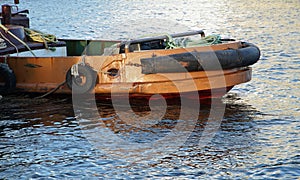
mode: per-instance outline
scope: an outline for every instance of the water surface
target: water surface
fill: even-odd
[[[5,96],[0,100],[0,177],[9,179],[50,178],[148,178],[170,178],[175,177],[188,179],[199,178],[230,179],[297,179],[300,175],[300,122],[300,55],[299,51],[300,41],[300,22],[299,18],[300,4],[299,0],[257,1],[252,0],[244,1],[231,0],[225,1],[216,0],[206,1],[187,0],[176,3],[168,0],[162,2],[154,1],[99,1],[95,0],[81,1],[54,0],[50,2],[43,0],[21,1],[20,8],[30,8],[31,27],[54,34],[61,38],[80,39],[123,39],[139,37],[149,34],[181,32],[192,29],[204,29],[207,34],[214,33],[249,41],[259,46],[262,52],[261,60],[253,66],[253,79],[249,82],[235,87],[223,100],[225,111],[220,126],[209,143],[202,147],[195,145],[199,140],[208,119],[210,111],[209,106],[201,108],[195,129],[188,141],[177,150],[163,157],[157,156],[134,162],[123,159],[116,159],[95,146],[85,138],[91,129],[82,129],[73,112],[72,97],[57,96],[35,99],[33,95],[22,94]],[[175,104],[168,106],[167,112],[159,126],[143,129],[133,128],[121,122],[112,105],[98,102],[98,109],[105,122],[106,126],[116,134],[132,140],[148,141],[166,132],[174,126],[174,120],[180,121],[178,114],[180,108]],[[133,108],[137,115],[144,116],[150,113],[149,107],[141,105]]]

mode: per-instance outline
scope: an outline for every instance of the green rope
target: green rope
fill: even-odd
[[[167,34],[166,36],[168,37],[166,41],[166,45],[165,49],[174,49],[179,47],[177,43],[175,42],[171,36]]]
[[[57,39],[55,35],[44,33],[40,31],[32,29],[26,28],[24,28],[24,29],[26,36],[30,41],[35,42],[44,43],[46,48],[47,49],[51,50],[55,50],[55,48],[50,48],[48,47],[48,43],[53,43],[57,42]]]
[[[175,40],[169,35],[167,35],[168,37],[166,43],[166,49],[184,48],[186,47],[203,46],[207,46],[215,44],[220,44],[222,43],[220,35],[210,35],[200,39],[201,40],[193,41],[188,38],[179,38]]]
[[[203,38],[198,41],[192,41],[187,44],[188,47],[195,46],[206,46],[216,44],[220,44],[222,43],[221,38],[221,36],[219,35],[210,35],[208,36],[207,36]]]

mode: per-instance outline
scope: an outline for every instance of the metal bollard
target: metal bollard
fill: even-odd
[[[3,5],[2,6],[2,23],[3,25],[7,25],[11,24],[11,19],[12,15],[11,10],[11,6],[9,5],[5,4]]]

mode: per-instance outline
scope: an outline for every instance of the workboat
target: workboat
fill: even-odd
[[[27,17],[28,10],[19,10],[10,5],[2,5],[0,35],[0,70],[1,74],[0,83],[2,93],[23,92],[69,94],[88,94],[93,93],[100,98],[111,98],[112,95],[121,97],[126,96],[133,98],[148,98],[157,94],[167,98],[174,98],[180,96],[203,99],[220,98],[236,85],[250,81],[252,70],[250,66],[257,62],[260,57],[260,49],[251,43],[239,41],[231,38],[224,38],[218,35],[207,35],[201,30],[170,34],[165,34],[122,41],[118,40],[90,40],[68,39],[58,39],[53,36],[29,29],[29,21]]]

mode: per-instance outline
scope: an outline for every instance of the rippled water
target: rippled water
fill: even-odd
[[[202,107],[193,133],[185,144],[181,145],[179,149],[162,157],[158,155],[142,160],[116,158],[89,141],[86,137],[94,128],[85,129],[75,116],[71,97],[57,96],[34,100],[34,95],[23,94],[4,96],[0,101],[0,178],[16,179],[43,178],[120,178],[179,178],[190,179],[194,178],[245,179],[296,179],[300,177],[300,90],[300,55],[299,51],[300,39],[300,0],[256,1],[252,0],[244,1],[231,0],[225,1],[217,0],[205,1],[188,0],[175,3],[169,0],[161,2],[155,1],[133,1],[97,0],[83,1],[51,0],[28,0],[21,2],[20,7],[30,9],[31,27],[37,29],[55,34],[60,38],[111,39],[123,39],[161,32],[179,32],[191,29],[204,29],[206,34],[215,33],[249,41],[259,46],[262,52],[261,60],[253,66],[253,79],[248,83],[237,86],[223,99],[225,110],[221,123],[210,142],[203,146],[193,145],[198,142],[209,119],[210,107]],[[105,126],[117,135],[128,139],[145,141],[162,136],[174,127],[174,121],[178,120],[180,108],[175,104],[169,105],[165,114],[158,126],[144,129],[133,128],[120,120],[112,105],[98,102],[97,106]],[[136,115],[144,116],[150,113],[149,107],[141,105],[132,107]]]

